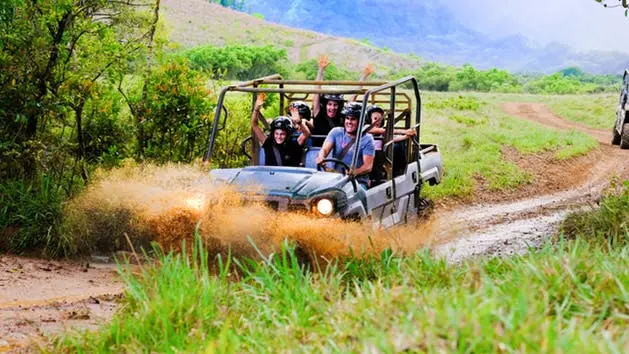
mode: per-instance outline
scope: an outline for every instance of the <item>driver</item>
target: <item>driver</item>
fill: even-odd
[[[310,135],[310,131],[299,116],[295,108],[291,108],[292,119],[285,116],[280,116],[274,119],[270,125],[270,134],[268,137],[258,125],[260,115],[260,111],[265,99],[265,95],[259,94],[255,104],[251,119],[251,126],[254,135],[264,150],[265,154],[265,165],[270,166],[290,166],[299,167],[302,160],[303,147],[305,143]],[[299,127],[301,133],[295,142],[290,137],[295,130],[295,125]]]
[[[359,102],[349,102],[342,111],[345,117],[343,127],[337,127],[332,129],[327,136],[324,143],[315,161],[319,166],[332,150],[334,158],[344,162],[347,166],[351,166],[354,152],[356,148],[355,144],[362,106]],[[369,179],[368,175],[373,166],[375,151],[375,144],[372,134],[364,134],[361,139],[358,149],[358,159],[356,167],[347,172],[348,175],[356,177],[356,181],[366,190]],[[337,164],[336,169],[339,170],[341,164]]]

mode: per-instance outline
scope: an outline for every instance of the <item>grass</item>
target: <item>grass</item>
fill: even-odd
[[[611,130],[615,120],[616,107],[618,103],[618,93],[604,93],[602,94],[574,95],[542,95],[520,94],[488,94],[489,97],[497,102],[535,102],[547,104],[552,111],[565,119],[583,124],[588,127]]]
[[[515,148],[521,155],[545,152],[552,152],[556,159],[564,159],[585,154],[597,146],[597,142],[587,134],[574,131],[562,132],[506,115],[499,106],[503,101],[541,101],[545,97],[528,95],[502,95],[474,93],[462,95],[454,93],[438,93],[428,92],[423,94],[423,115],[422,138],[424,142],[437,143],[440,147],[444,163],[445,177],[439,186],[425,189],[427,196],[434,199],[449,197],[471,197],[476,184],[483,182],[489,190],[503,190],[514,189],[531,182],[534,177],[503,157],[505,147]],[[589,106],[596,107],[596,103]]]
[[[336,262],[314,273],[300,264],[289,246],[261,262],[219,260],[218,272],[213,276],[208,270],[210,262],[199,243],[188,253],[163,255],[156,263],[145,266],[138,276],[121,267],[127,287],[124,305],[112,321],[97,332],[69,333],[57,339],[50,351],[93,352],[279,352],[361,352],[370,351],[393,352],[403,351],[422,352],[625,352],[629,347],[629,333],[625,332],[629,321],[629,248],[626,244],[613,248],[606,242],[589,242],[582,236],[573,241],[560,240],[556,245],[547,245],[537,253],[505,259],[481,259],[450,265],[424,251],[405,258],[386,250],[380,257],[355,258]]]
[[[590,127],[610,130],[615,121],[616,107],[618,103],[618,94],[614,93],[612,94],[584,95],[556,96],[548,96],[543,98],[543,102],[548,104],[553,111],[566,119],[573,121],[578,122]]]

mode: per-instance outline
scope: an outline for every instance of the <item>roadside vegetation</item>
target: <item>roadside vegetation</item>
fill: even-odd
[[[113,320],[96,332],[69,333],[57,338],[49,351],[106,352],[166,351],[211,352],[341,351],[516,352],[624,352],[628,349],[629,299],[629,234],[623,225],[629,205],[627,185],[615,193],[609,192],[601,202],[601,208],[571,216],[556,240],[527,255],[502,258],[468,260],[460,264],[449,264],[425,251],[409,255],[396,254],[387,249],[378,255],[341,259],[314,267],[301,264],[290,245],[258,262],[231,258],[208,259],[200,238],[182,254],[164,254],[154,263],[144,265],[138,274],[121,264],[120,271],[127,285],[124,304]]]

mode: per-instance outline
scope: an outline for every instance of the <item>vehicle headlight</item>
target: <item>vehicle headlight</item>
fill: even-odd
[[[331,199],[324,198],[317,201],[316,205],[316,209],[321,215],[326,216],[331,216],[334,211],[334,204]]]
[[[202,212],[205,208],[206,203],[205,198],[203,195],[200,194],[198,195],[189,196],[189,197],[185,199],[185,203],[187,207],[193,210],[197,211]]]

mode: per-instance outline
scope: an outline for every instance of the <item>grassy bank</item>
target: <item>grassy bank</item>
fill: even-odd
[[[584,133],[574,131],[562,132],[506,115],[499,106],[505,101],[521,101],[542,102],[544,97],[536,95],[514,95],[435,93],[423,93],[422,141],[439,144],[444,162],[445,178],[440,186],[425,189],[428,196],[435,199],[446,197],[463,197],[470,196],[474,189],[475,184],[484,183],[492,190],[502,190],[515,189],[522,185],[532,181],[532,176],[504,157],[504,148],[513,148],[523,155],[542,152],[554,152],[556,159],[564,159],[584,154],[595,148],[598,144],[593,138]],[[598,107],[597,103],[592,103],[588,108]]]
[[[222,261],[217,275],[210,274],[205,253],[196,251],[189,255],[164,255],[156,264],[148,265],[137,275],[122,271],[128,287],[124,305],[113,321],[97,332],[66,335],[55,342],[52,351],[105,352],[276,352],[286,350],[301,352],[427,351],[486,352],[625,352],[629,347],[629,334],[625,331],[629,321],[629,232],[615,226],[615,221],[623,218],[629,195],[626,190],[619,195],[603,199],[601,210],[573,216],[565,237],[533,254],[502,259],[481,259],[450,265],[423,252],[404,258],[386,251],[378,258],[346,259],[317,272],[305,271],[289,252],[280,253],[260,263]],[[598,220],[596,229],[585,227],[590,222],[593,218]]]

